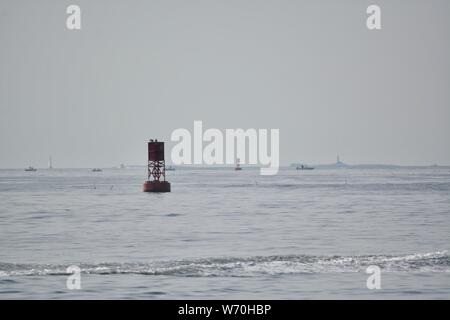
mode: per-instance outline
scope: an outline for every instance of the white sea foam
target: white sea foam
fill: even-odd
[[[384,272],[450,272],[450,255],[445,251],[424,253],[396,256],[379,255],[375,256],[335,256],[331,257],[321,256],[296,255],[238,258],[218,258],[172,261],[161,261],[149,263],[115,263],[85,264],[79,265],[83,274],[96,274],[100,275],[123,274],[161,275],[176,276],[209,276],[232,277],[248,277],[262,275],[270,275],[308,273],[331,273],[364,272],[368,265],[378,265]],[[66,265],[45,265],[0,263],[0,276],[25,276],[36,275],[40,276],[53,275],[67,275]]]

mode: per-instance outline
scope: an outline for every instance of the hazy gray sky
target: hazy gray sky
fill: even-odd
[[[168,141],[173,130],[181,127],[192,129],[194,120],[203,120],[204,128],[280,128],[280,159],[282,164],[299,161],[310,163],[329,163],[334,161],[337,153],[348,163],[450,164],[450,0],[388,1],[214,0],[70,1],[0,0],[0,167],[46,166],[51,153],[56,167],[90,167],[146,163],[146,139],[155,138]],[[377,3],[382,9],[382,31],[369,31],[366,27],[366,7]],[[82,31],[66,30],[66,7],[71,4],[80,5],[82,12]]]

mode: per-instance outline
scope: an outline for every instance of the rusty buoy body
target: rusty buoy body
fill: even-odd
[[[166,181],[146,181],[143,186],[143,191],[146,192],[170,192],[170,183]]]
[[[165,180],[165,172],[164,147],[164,142],[159,142],[156,140],[151,139],[148,143],[148,178],[143,187],[143,192],[170,192],[171,190],[169,182]]]

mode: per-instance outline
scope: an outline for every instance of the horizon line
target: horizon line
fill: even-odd
[[[341,162],[340,164],[335,163],[309,164],[297,162],[293,162],[286,165],[280,165],[279,168],[288,168],[303,164],[308,166],[326,168],[326,167],[331,168],[336,167],[340,169],[356,167],[391,167],[414,168],[429,168],[436,167],[445,168],[450,167],[450,164],[446,164],[442,165],[438,164],[418,165],[410,164],[406,165],[398,164],[369,163],[364,163],[350,164]],[[172,164],[166,164],[166,166],[181,168],[194,168],[198,169],[215,168],[227,168],[234,167],[234,164],[208,165],[202,164],[198,165],[192,164],[182,164],[178,165]],[[83,166],[77,167],[57,167],[53,166],[52,168],[46,167],[32,167],[41,170],[75,169],[85,169],[89,170],[95,168],[124,170],[118,166],[107,166],[87,167]],[[23,170],[27,167],[0,167],[0,170]],[[125,165],[125,168],[139,167],[146,168],[147,164],[132,164],[128,165]],[[242,167],[249,168],[260,168],[265,166],[240,164]]]

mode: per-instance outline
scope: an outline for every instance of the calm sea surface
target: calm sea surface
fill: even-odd
[[[147,172],[142,168],[125,169],[106,169],[101,172],[92,172],[87,169],[58,169],[27,172],[20,170],[0,170],[0,299],[28,298],[87,299],[121,298],[140,299],[212,299],[258,298],[285,299],[324,298],[415,299],[450,299],[450,227],[450,170],[442,168],[414,169],[353,169],[300,171],[284,168],[275,176],[260,176],[256,169],[237,171],[230,169],[179,170],[168,172],[168,179],[172,184],[172,193],[152,194],[140,192]],[[76,265],[81,268],[81,290],[66,289],[67,266]],[[366,269],[370,264],[381,267],[381,290],[368,290]]]

